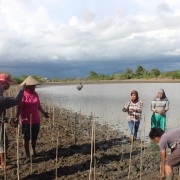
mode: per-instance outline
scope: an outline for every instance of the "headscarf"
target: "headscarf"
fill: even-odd
[[[167,99],[164,89],[160,89],[159,88],[158,93],[161,92],[162,92],[163,95],[161,99],[158,97],[158,95],[156,95],[156,97],[152,100],[155,101],[168,101],[168,97]]]
[[[131,100],[133,103],[137,103],[139,100],[138,92],[135,90],[134,89],[131,93],[131,95],[134,94],[136,95],[136,99],[134,100],[131,99]]]

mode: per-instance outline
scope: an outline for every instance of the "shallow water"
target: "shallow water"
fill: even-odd
[[[180,122],[180,115],[179,102],[180,98],[178,95],[180,87],[180,83],[121,83],[117,84],[84,84],[83,90],[79,91],[76,88],[77,85],[70,85],[40,86],[37,91],[42,101],[48,93],[48,95],[55,99],[56,104],[60,106],[74,111],[81,112],[86,115],[95,115],[97,120],[101,123],[109,124],[115,128],[117,128],[124,132],[128,133],[127,129],[128,129],[127,123],[125,118],[125,114],[121,110],[126,102],[130,99],[130,92],[135,89],[139,92],[140,99],[143,103],[143,107],[142,120],[140,127],[139,135],[141,136],[145,134],[147,136],[149,132],[150,128],[150,121],[152,113],[150,106],[152,100],[156,95],[159,88],[163,88],[170,102],[170,108],[167,114],[167,128],[168,130],[179,126]]]

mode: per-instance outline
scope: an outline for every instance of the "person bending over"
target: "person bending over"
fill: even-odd
[[[173,176],[173,171],[172,167],[180,165],[180,128],[177,128],[166,133],[160,128],[159,127],[156,127],[152,128],[149,134],[149,137],[159,143],[160,152],[161,156],[161,172],[162,178],[165,178],[165,176],[167,180],[172,180]],[[166,149],[169,148],[171,149],[171,153],[166,159]]]

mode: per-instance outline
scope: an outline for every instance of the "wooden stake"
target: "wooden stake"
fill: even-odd
[[[4,180],[6,180],[6,150],[7,152],[6,147],[6,123],[4,123]],[[2,119],[3,119],[3,118],[2,117]]]
[[[144,130],[144,153],[142,154],[145,154],[145,144],[146,140],[145,129],[145,113],[144,116],[144,124],[143,122]]]
[[[16,132],[17,136],[16,134],[17,144],[17,176],[18,180],[20,179],[19,174],[19,126],[20,126],[18,123],[17,132],[16,130],[17,134]]]
[[[93,121],[92,128],[92,132],[91,145],[91,155],[90,166],[89,179],[90,180],[91,180],[92,168],[93,154],[93,139],[94,137],[93,136],[94,132],[93,134],[94,130],[94,123]]]
[[[93,136],[94,140],[94,180],[96,180],[96,160],[95,147],[96,147],[95,144],[96,143],[95,139],[96,135],[95,137],[96,131],[96,120],[94,116],[94,129],[93,134],[94,132]]]
[[[32,113],[30,116],[30,140],[32,144]],[[31,169],[31,176],[32,174],[32,153],[30,151],[30,157],[31,167],[30,165]],[[30,145],[30,147],[31,147],[31,146]]]
[[[136,122],[135,117],[134,115],[134,124],[133,135],[133,139],[131,141],[130,154],[129,166],[128,179],[130,178],[131,167],[132,157],[132,152],[134,139],[134,135],[135,125],[135,120]]]
[[[142,154],[142,136],[141,139],[141,148],[140,161],[140,180],[142,179],[142,159],[143,161]]]
[[[56,180],[58,179],[57,174],[57,169],[58,163],[57,165],[58,161],[58,153],[59,139],[59,132],[58,130],[57,138],[56,151]]]

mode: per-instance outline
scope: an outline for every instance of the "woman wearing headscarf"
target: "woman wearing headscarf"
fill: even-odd
[[[123,109],[122,108],[123,112],[126,112],[126,117],[128,121],[128,125],[130,130],[130,140],[136,140],[141,118],[143,104],[139,99],[138,92],[135,90],[134,89],[131,93],[131,99],[127,102],[126,103]]]
[[[151,109],[153,112],[151,120],[151,128],[158,127],[162,129],[164,132],[166,128],[166,113],[169,109],[169,102],[164,91],[164,89],[159,89],[158,92],[157,96],[155,97],[151,103]]]

